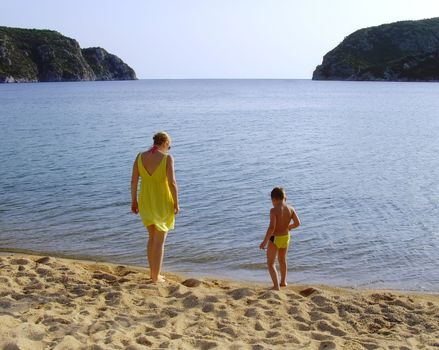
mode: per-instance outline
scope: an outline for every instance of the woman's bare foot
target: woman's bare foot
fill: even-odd
[[[280,282],[280,287],[286,287],[288,284],[285,282],[281,283]]]
[[[166,282],[166,280],[164,276],[160,275],[159,275],[155,281],[153,278],[150,278],[150,280],[154,283],[161,283]]]
[[[158,282],[166,282],[166,280],[164,276],[160,275],[158,277]]]
[[[280,288],[273,287],[268,290],[279,291],[280,291]]]

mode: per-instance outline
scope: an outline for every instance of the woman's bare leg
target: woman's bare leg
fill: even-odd
[[[154,230],[151,251],[151,263],[153,268],[151,270],[151,278],[153,282],[160,282],[164,280],[160,273],[163,260],[164,252],[164,244],[166,237],[167,232],[164,232],[157,230],[154,225]]]
[[[278,290],[280,289],[278,280],[277,271],[275,265],[275,261],[278,249],[277,248],[271,241],[268,242],[267,255],[267,265],[271,278],[273,282],[273,288],[274,290]]]
[[[286,278],[287,276],[287,260],[286,262],[287,249],[285,248],[281,248],[278,252],[278,257],[280,272],[281,278],[280,287],[287,286]]]
[[[148,241],[147,244],[147,257],[150,270],[150,275],[152,279],[153,271],[153,265],[152,260],[153,252],[152,254],[153,241],[155,238],[155,232],[154,228],[156,228],[152,225],[150,226],[147,227],[147,228],[149,235]]]

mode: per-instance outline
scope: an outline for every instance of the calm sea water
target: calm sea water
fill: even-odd
[[[165,269],[197,275],[215,275],[251,280],[270,281],[264,265],[265,257],[258,247],[268,225],[271,188],[282,184],[303,225],[294,233],[288,258],[290,282],[335,284],[344,286],[439,291],[439,83],[322,82],[301,80],[144,80],[131,82],[52,83],[0,85],[0,250],[25,250],[122,263],[146,265],[145,250],[147,235],[139,217],[130,213],[130,180],[132,163],[137,153],[149,147],[153,132],[164,129],[171,134],[181,201],[181,212],[166,242]]]

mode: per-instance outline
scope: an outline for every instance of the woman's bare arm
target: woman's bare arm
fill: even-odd
[[[296,228],[300,226],[300,221],[294,209],[294,208],[291,207],[291,218],[293,222],[293,223],[288,226],[288,230],[291,230]]]
[[[133,165],[131,183],[131,208],[132,212],[136,214],[138,213],[137,192],[138,187],[139,173],[137,165],[137,160],[140,155],[136,156],[136,157]]]
[[[273,209],[271,209],[270,212],[270,223],[265,235],[264,239],[260,245],[260,249],[265,249],[266,244],[267,245],[270,238],[273,234],[276,226],[276,217]]]
[[[176,215],[179,211],[178,188],[175,176],[174,163],[173,157],[170,155],[168,156],[167,167],[167,179],[171,194],[173,198],[174,206],[174,211]]]

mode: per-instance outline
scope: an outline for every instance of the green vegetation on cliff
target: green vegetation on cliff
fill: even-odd
[[[416,21],[404,21],[361,29],[348,36],[335,48],[324,56],[322,64],[317,67],[313,75],[313,79],[318,80],[377,80],[400,81],[439,81],[439,17]]]
[[[101,49],[106,54],[91,58],[89,53],[93,52],[94,48],[82,50],[76,40],[66,37],[55,31],[45,30],[0,27],[0,82],[72,81],[93,80],[127,80],[136,79],[135,72],[121,60]]]
[[[119,58],[116,56],[109,53],[104,49],[99,47],[95,47],[93,48],[88,48],[82,49],[82,54],[92,69],[95,75],[97,80],[132,80],[135,75],[134,71]]]

